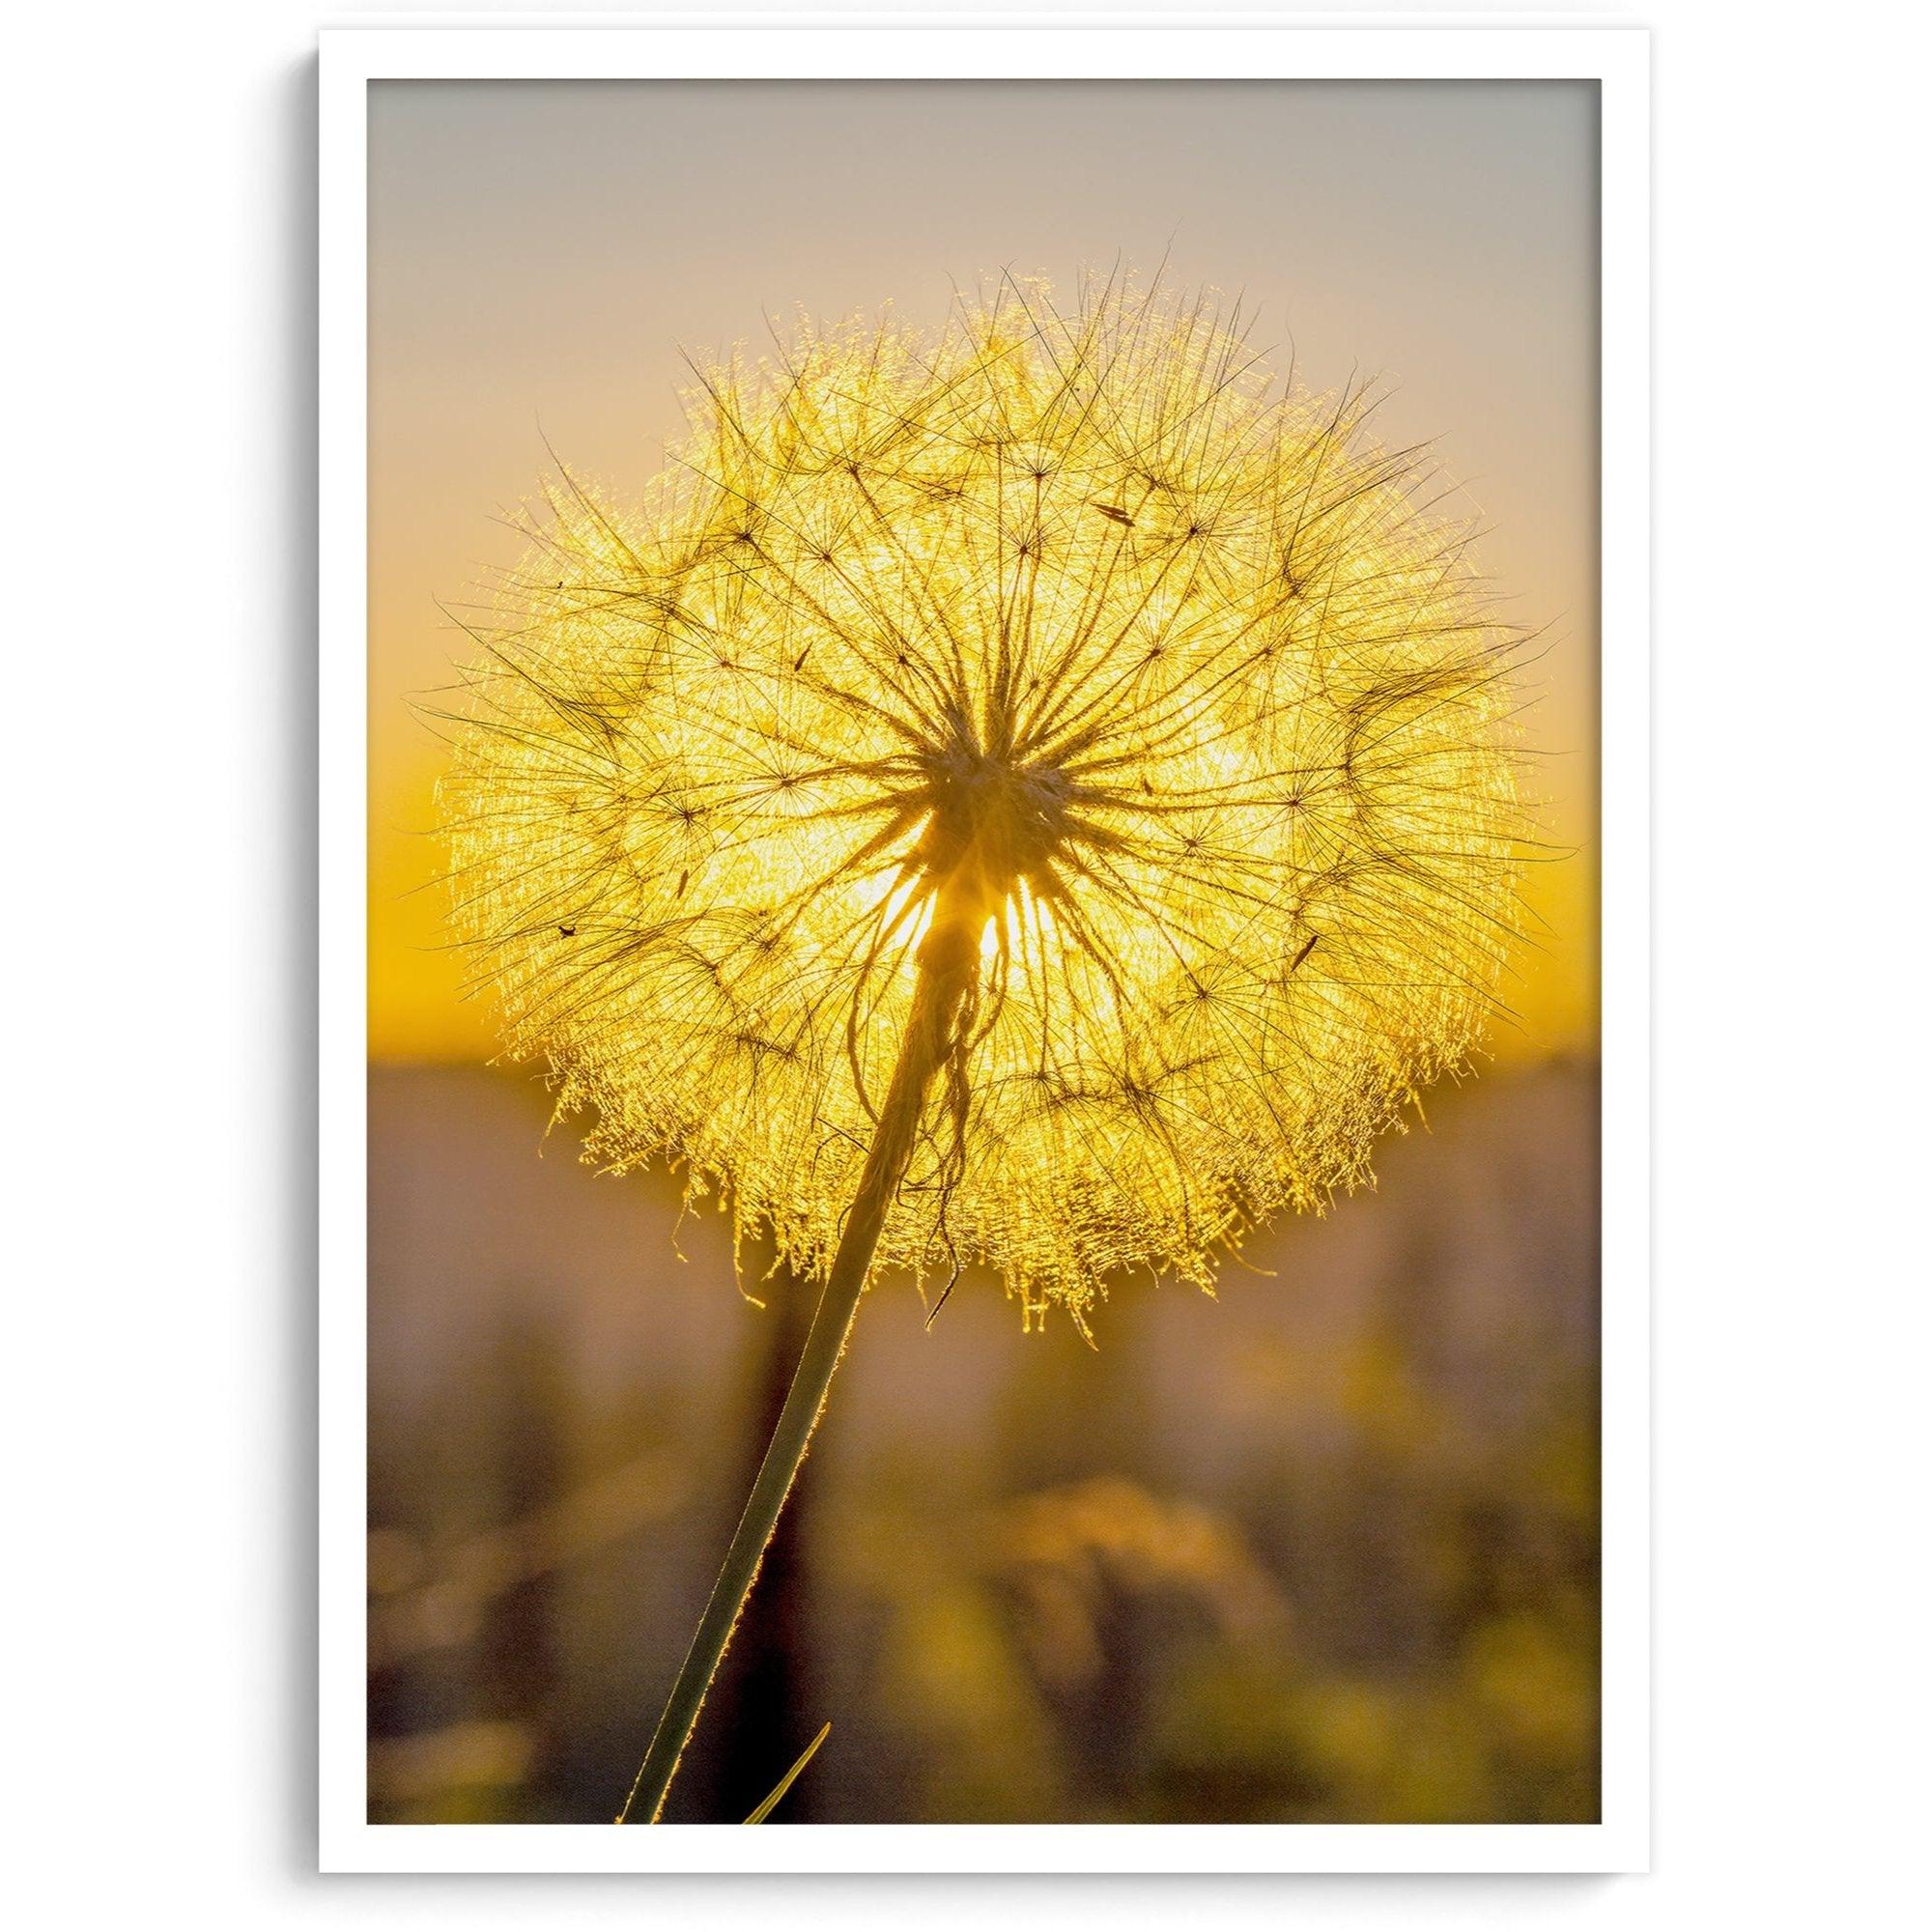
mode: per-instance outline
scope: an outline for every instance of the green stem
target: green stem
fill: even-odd
[[[615,1822],[658,1822],[668,1791],[809,1445],[851,1328],[885,1218],[910,1161],[929,1083],[947,1056],[977,943],[961,921],[936,919],[923,946],[907,1030],[856,1193],[786,1399],[701,1619],[631,1791]]]

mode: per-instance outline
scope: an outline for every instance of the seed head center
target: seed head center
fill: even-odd
[[[921,853],[922,870],[937,889],[951,889],[978,911],[996,912],[1022,878],[1037,879],[1041,867],[1068,838],[1070,783],[1064,772],[1049,762],[1023,763],[960,749],[933,760],[926,787],[931,813]]]

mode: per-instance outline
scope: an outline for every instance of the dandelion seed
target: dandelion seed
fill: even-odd
[[[463,931],[501,1004],[509,1050],[549,1062],[600,1163],[684,1162],[695,1192],[724,1188],[742,1224],[768,1223],[788,1264],[825,1272],[904,1036],[936,902],[951,889],[977,963],[878,1241],[879,1262],[932,1272],[963,1257],[999,1272],[1032,1312],[1059,1303],[1083,1320],[1110,1273],[1141,1266],[1209,1284],[1218,1246],[1273,1210],[1315,1208],[1365,1179],[1372,1143],[1413,1092],[1463,1060],[1479,1035],[1512,932],[1519,813],[1508,727],[1513,634],[1493,619],[1464,554],[1468,531],[1418,508],[1422,463],[1369,439],[1370,395],[1285,396],[1205,305],[1106,286],[1063,312],[1039,286],[1003,286],[929,340],[893,324],[801,330],[774,363],[711,370],[692,395],[690,432],[644,509],[623,516],[568,482],[552,490],[504,627],[492,634],[445,790]],[[1320,949],[1290,913],[1321,906]]]

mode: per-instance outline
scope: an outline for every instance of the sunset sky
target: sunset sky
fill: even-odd
[[[432,792],[443,748],[412,702],[437,702],[469,640],[438,605],[488,604],[485,579],[522,551],[505,521],[555,457],[621,499],[639,494],[677,426],[685,361],[764,340],[766,317],[838,317],[889,301],[905,322],[939,322],[954,290],[1008,268],[1072,289],[1080,270],[1124,261],[1179,288],[1215,287],[1259,318],[1251,341],[1318,391],[1373,373],[1392,391],[1378,420],[1392,444],[1430,439],[1489,528],[1478,560],[1507,594],[1510,616],[1541,633],[1524,674],[1526,741],[1548,838],[1568,855],[1532,872],[1527,895],[1543,925],[1505,994],[1519,1016],[1492,1043],[1506,1058],[1596,1047],[1597,445],[1596,89],[1588,83],[710,82],[377,82],[370,99],[370,1048],[375,1059],[478,1060],[492,1050],[487,1008],[462,997],[463,964],[445,949]]]

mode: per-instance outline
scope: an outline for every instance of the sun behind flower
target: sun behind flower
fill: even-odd
[[[668,1156],[806,1270],[824,1271],[855,1196],[939,917],[964,935],[957,1009],[876,1255],[946,1279],[971,1260],[998,1269],[1031,1313],[1059,1300],[1080,1321],[1110,1271],[1139,1266],[1212,1285],[1216,1253],[1250,1222],[1364,1181],[1372,1144],[1425,1083],[1463,1063],[1480,1035],[1514,929],[1520,832],[1508,672],[1518,635],[1497,622],[1465,557],[1468,526],[1432,514],[1417,451],[1385,452],[1364,437],[1365,391],[1321,401],[1277,389],[1239,333],[1207,307],[1108,282],[1063,314],[1040,286],[1005,283],[928,339],[891,322],[799,331],[769,362],[709,371],[689,399],[689,434],[640,512],[621,515],[567,480],[551,490],[471,686],[443,794],[459,926],[500,1004],[508,1052],[549,1062],[561,1113],[590,1111],[589,1156],[616,1168]]]

